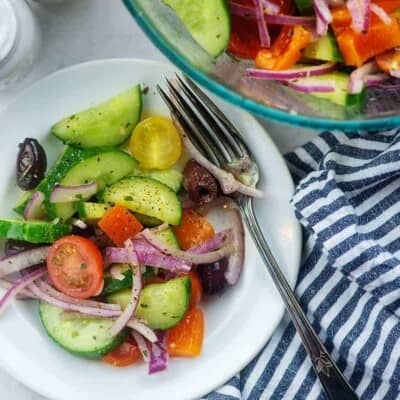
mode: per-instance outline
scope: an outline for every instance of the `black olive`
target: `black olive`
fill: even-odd
[[[188,193],[190,199],[195,202],[199,204],[203,204],[208,203],[215,199],[218,195],[218,185],[216,179],[203,167],[194,160],[190,160],[186,165],[183,174],[183,185]]]
[[[197,271],[200,277],[202,283],[203,291],[208,294],[215,294],[220,292],[226,288],[227,282],[225,278],[225,274],[227,267],[227,260],[228,259],[224,258],[213,263],[207,264],[199,265]]]
[[[30,190],[35,188],[43,178],[44,178],[47,166],[47,160],[45,152],[43,148],[37,140],[32,138],[26,138],[19,146],[19,151],[16,164],[17,186],[24,190]]]

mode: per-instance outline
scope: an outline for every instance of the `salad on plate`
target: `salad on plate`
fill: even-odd
[[[20,216],[13,219],[0,219],[0,237],[5,238],[5,255],[0,260],[0,284],[5,290],[0,300],[0,313],[9,312],[6,308],[15,300],[39,300],[39,315],[46,333],[57,344],[72,354],[91,359],[101,359],[111,365],[121,367],[144,361],[150,374],[167,369],[168,357],[195,357],[201,354],[205,330],[205,316],[200,306],[203,293],[207,295],[222,294],[226,288],[238,283],[244,262],[244,229],[239,211],[233,199],[223,195],[242,190],[249,195],[259,196],[260,192],[240,182],[240,176],[216,169],[213,176],[202,164],[195,147],[185,148],[178,129],[170,118],[159,115],[142,117],[142,97],[146,90],[137,85],[100,104],[67,117],[51,126],[51,133],[65,145],[55,164],[48,171],[46,152],[37,139],[27,138],[20,144],[16,164],[16,183],[23,191],[13,210]],[[223,226],[217,230],[212,214],[222,215]],[[230,184],[224,185],[226,178]]]
[[[324,99],[337,106],[351,108],[356,112],[361,110],[365,101],[365,89],[370,87],[381,88],[397,88],[400,75],[400,1],[396,0],[212,0],[206,1],[162,0],[165,4],[173,9],[180,18],[193,38],[212,56],[217,57],[225,51],[234,59],[239,59],[246,64],[245,75],[251,80],[274,81],[286,86],[301,94],[309,94],[319,99]],[[227,73],[223,67],[222,74]]]

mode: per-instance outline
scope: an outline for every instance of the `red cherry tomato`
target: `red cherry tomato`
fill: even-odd
[[[104,282],[103,271],[103,262],[100,250],[89,239],[75,235],[70,235],[62,238],[55,242],[50,249],[47,258],[47,267],[50,278],[57,289],[71,297],[83,299],[98,295],[102,290]]]
[[[240,58],[253,59],[257,56],[258,51],[262,48],[259,37],[258,25],[255,19],[233,15],[231,17],[231,32],[230,41],[228,47],[228,52],[231,54]],[[270,0],[274,3],[280,6],[280,14],[292,14],[294,11],[294,4],[292,0]],[[280,25],[268,25],[269,31],[272,41],[276,38],[280,30]],[[253,0],[236,0],[236,2],[242,5],[253,7],[254,5]]]

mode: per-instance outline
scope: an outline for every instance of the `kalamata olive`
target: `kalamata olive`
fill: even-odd
[[[30,138],[26,138],[19,146],[19,151],[16,165],[17,185],[24,190],[30,190],[35,188],[44,177],[47,165],[47,160],[45,152],[42,146],[36,139]]]
[[[227,267],[227,260],[228,259],[224,258],[216,262],[208,264],[199,265],[197,271],[200,277],[202,283],[203,291],[208,294],[215,294],[222,291],[226,287],[227,283],[224,275],[226,271]]]
[[[34,248],[42,246],[41,244],[35,244],[28,242],[10,239],[8,239],[5,244],[5,255],[8,257],[18,254],[24,251],[33,249]]]
[[[203,167],[194,160],[189,160],[189,162],[187,163],[183,172],[183,185],[188,193],[190,199],[195,202],[201,204],[209,203],[217,197],[218,193],[218,185],[216,179]]]

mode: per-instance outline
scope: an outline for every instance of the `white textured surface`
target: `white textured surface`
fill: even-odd
[[[35,4],[34,9],[38,17],[43,33],[43,47],[38,61],[30,75],[18,86],[6,92],[0,92],[0,109],[13,99],[24,87],[50,73],[64,67],[85,61],[104,58],[129,57],[152,59],[161,61],[165,59],[142,33],[119,0],[65,0],[65,3],[43,7]],[[305,141],[317,132],[293,128],[264,121],[264,125],[283,152],[290,150]],[[9,400],[46,400],[14,380],[6,373],[0,370],[0,399]]]

